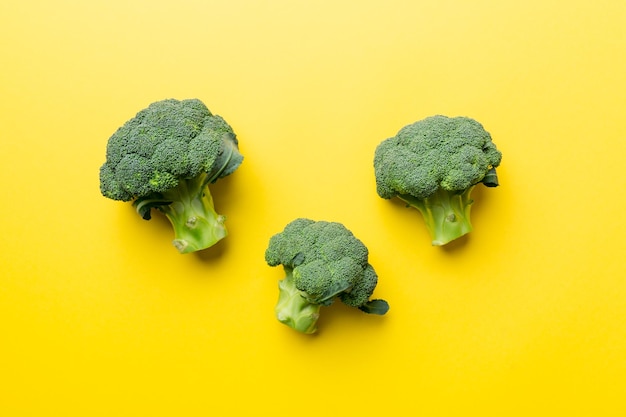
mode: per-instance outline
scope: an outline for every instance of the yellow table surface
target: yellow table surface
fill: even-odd
[[[439,1],[238,1],[38,1],[4,1],[0,6],[0,231],[0,416],[352,416],[363,415],[408,416],[623,416],[626,412],[626,264],[625,260],[626,2],[613,0]],[[123,123],[152,102],[167,98],[199,98],[234,127],[245,161],[237,172],[212,187],[217,211],[227,216],[228,238],[201,254],[179,255],[171,245],[172,231],[163,216],[144,222],[128,204],[101,197],[98,176],[108,138]],[[503,154],[499,189],[477,188],[472,216],[474,232],[445,248],[432,247],[419,212],[377,196],[372,163],[375,146],[407,124],[434,114],[471,116],[483,124]],[[263,255],[270,237],[295,217],[342,222],[367,245],[380,281],[374,295],[391,303],[387,316],[370,316],[338,303],[323,309],[317,335],[302,335],[279,323],[273,315],[281,269],[266,266]]]

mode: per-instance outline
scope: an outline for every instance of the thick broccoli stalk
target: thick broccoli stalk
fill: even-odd
[[[474,188],[473,186],[463,191],[448,191],[440,189],[430,196],[422,199],[419,199],[407,194],[402,195],[398,195],[398,198],[405,202],[407,205],[417,209],[421,212],[428,230],[432,239],[432,245],[440,246],[450,242],[472,231],[472,226],[470,218],[470,212],[473,201],[469,196]]]
[[[144,212],[144,218],[149,219],[149,208],[155,208],[164,214],[171,223],[174,233],[173,245],[183,254],[198,251],[212,246],[227,235],[227,230],[224,223],[225,217],[216,212],[207,181],[208,175],[202,175],[188,180],[180,180],[178,186],[164,192],[157,197],[143,198],[135,200],[135,207],[140,214]]]
[[[311,303],[304,298],[296,286],[293,276],[293,269],[289,267],[284,267],[286,277],[279,281],[279,295],[275,310],[276,317],[282,323],[300,332],[309,334],[317,332],[317,322],[320,316],[321,304]]]
[[[266,263],[271,266],[283,265],[286,277],[279,282],[279,297],[275,310],[277,320],[300,332],[309,334],[316,332],[321,307],[331,305],[336,298],[348,305],[370,314],[384,315],[389,309],[388,302],[378,299],[370,300],[379,278],[368,261],[368,250],[353,234],[340,223],[319,221],[299,218],[289,223],[282,232],[272,236],[265,254]]]
[[[498,187],[496,168],[500,164],[502,155],[493,143],[490,134],[475,120],[464,117],[433,116],[404,127],[395,136],[380,143],[376,149],[374,163],[377,191],[380,197],[387,199],[398,198],[421,212],[434,246],[444,245],[472,231],[470,213],[473,201],[471,197],[472,191],[477,184],[481,183],[489,187]]]
[[[115,200],[132,201],[138,213],[146,220],[151,219],[151,210],[156,209],[168,218],[174,230],[174,245],[180,253],[188,253],[205,249],[215,244],[227,235],[223,216],[216,212],[209,185],[235,171],[241,163],[243,158],[238,149],[238,142],[230,126],[219,116],[211,114],[200,100],[165,100],[152,104],[127,122],[112,135],[107,145],[107,160],[100,169],[100,188],[104,196]]]

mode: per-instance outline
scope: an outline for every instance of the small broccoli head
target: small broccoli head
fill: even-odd
[[[475,120],[465,117],[448,117],[439,115],[427,118],[404,127],[395,136],[380,143],[376,149],[374,162],[377,190],[380,196],[387,199],[400,195],[410,195],[416,198],[423,199],[433,195],[439,189],[450,191],[463,191],[479,183],[500,164],[501,154],[492,141],[489,133]],[[493,185],[492,179],[487,185]]]
[[[281,281],[279,303],[277,307],[277,315],[280,321],[301,331],[314,329],[319,314],[313,316],[307,321],[302,319],[300,311],[306,306],[328,306],[337,298],[349,306],[357,307],[366,312],[381,315],[387,313],[388,305],[384,300],[370,300],[376,286],[378,278],[373,268],[368,262],[368,251],[364,244],[359,240],[342,224],[334,222],[316,221],[300,218],[289,223],[282,232],[272,236],[265,254],[266,263],[271,266],[283,265],[288,276]],[[302,329],[292,323],[306,323]],[[290,293],[289,297],[284,296],[286,291]]]
[[[377,192],[380,197],[387,199],[398,197],[409,205],[418,209],[423,214],[435,245],[443,245],[469,232],[472,228],[469,218],[471,199],[470,194],[474,186],[480,183],[493,188],[498,185],[496,170],[501,161],[502,155],[493,142],[489,133],[475,120],[465,117],[448,117],[439,115],[427,118],[404,127],[393,137],[385,140],[379,144],[375,151],[374,164]]]
[[[207,248],[226,236],[223,217],[216,213],[208,185],[234,172],[242,164],[243,157],[239,151],[237,139],[232,129],[221,116],[212,114],[202,102],[196,99],[182,100],[169,99],[153,103],[119,128],[108,140],[105,163],[100,167],[100,190],[104,196],[114,200],[132,201],[138,213],[146,220],[151,219],[151,209],[157,209],[165,214],[172,224],[175,233],[174,246],[183,254]]]
[[[230,126],[219,115],[213,115],[199,99],[178,100],[168,99],[153,103],[129,120],[110,137],[107,145],[106,160],[100,171],[100,184],[102,195],[115,200],[127,201],[157,193],[161,193],[176,187],[180,180],[195,178],[203,174],[212,182],[233,172],[241,163],[243,158],[238,149],[238,141]]]

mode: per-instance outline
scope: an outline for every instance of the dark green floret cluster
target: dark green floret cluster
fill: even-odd
[[[275,310],[278,320],[292,328],[304,333],[315,333],[321,307],[330,305],[337,299],[350,306],[358,308],[366,313],[382,315],[386,313],[389,307],[386,301],[378,299],[370,300],[379,279],[374,269],[368,262],[368,248],[343,225],[335,222],[316,221],[300,218],[289,223],[283,231],[271,237],[265,253],[266,262],[271,266],[283,265],[286,277],[279,282],[279,298]]]
[[[232,129],[222,117],[212,114],[202,102],[196,99],[182,100],[169,99],[155,102],[128,121],[108,139],[106,159],[100,170],[100,188],[103,195],[113,200],[132,201],[138,213],[146,220],[151,219],[151,210],[156,209],[161,212],[170,220],[175,234],[174,245],[182,254],[209,248],[227,235],[223,216],[217,214],[209,188],[210,184],[234,172],[242,162],[243,157],[239,151],[237,139]]]
[[[496,170],[501,160],[501,154],[492,141],[489,133],[475,120],[465,117],[448,117],[439,115],[427,118],[404,127],[395,136],[380,143],[375,152],[374,163],[377,191],[380,197],[387,199],[397,197],[421,212],[432,238],[432,245],[444,245],[472,231],[470,212],[473,201],[470,195],[474,187],[480,183],[492,188],[498,185]]]

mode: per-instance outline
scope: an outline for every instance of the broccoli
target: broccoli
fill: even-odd
[[[146,220],[151,219],[151,209],[156,209],[164,214],[170,221],[174,231],[174,245],[180,253],[190,253],[210,247],[227,235],[223,215],[217,215],[208,185],[234,172],[244,160],[238,149],[238,141],[232,129],[222,117],[212,114],[199,99],[178,100],[168,99],[150,104],[122,126],[109,138],[106,151],[106,162],[100,167],[100,188],[103,196],[117,201],[132,201],[139,215]]]
[[[437,246],[444,245],[468,233],[473,229],[470,220],[470,211],[473,201],[470,195],[474,187],[479,183],[489,187],[498,187],[496,168],[501,162],[501,153],[492,142],[490,134],[475,120],[465,117],[449,117],[438,115],[427,118],[404,127],[393,137],[383,141],[376,147],[374,162],[377,192],[380,197],[387,199],[397,197],[421,212],[432,239],[432,244]]]
[[[377,284],[378,277],[374,269],[368,262],[368,249],[344,225],[334,222],[316,221],[300,218],[289,223],[282,232],[271,237],[265,253],[265,259],[268,265],[275,266],[282,264],[285,272],[285,278],[279,281],[279,296],[275,311],[279,321],[296,330],[308,334],[316,332],[321,307],[331,305],[336,297],[347,305],[358,308],[366,313],[384,315],[389,309],[388,302],[379,299],[369,300]]]

